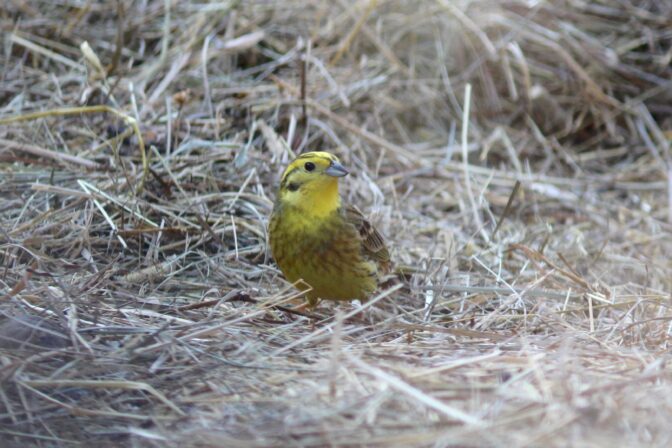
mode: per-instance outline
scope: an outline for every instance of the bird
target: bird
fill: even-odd
[[[303,291],[309,307],[315,307],[320,300],[350,301],[355,300],[365,301],[376,289],[381,278],[390,271],[391,258],[383,237],[355,206],[344,204],[339,193],[339,179],[350,173],[333,153],[322,151],[314,151],[301,154],[292,161],[284,171],[269,222],[269,242],[272,255],[286,279]]]

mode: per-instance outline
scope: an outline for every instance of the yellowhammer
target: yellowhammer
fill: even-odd
[[[342,205],[338,189],[338,179],[348,174],[335,155],[326,152],[309,152],[299,156],[285,169],[269,224],[269,238],[272,253],[278,265],[288,280],[292,283],[303,280],[298,286],[307,291],[306,296],[310,305],[315,305],[319,299],[343,300],[366,299],[377,287],[379,275],[386,273],[390,266],[390,255],[380,234],[364,217],[356,207]]]

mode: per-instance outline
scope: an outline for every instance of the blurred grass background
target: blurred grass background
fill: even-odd
[[[0,428],[7,446],[131,445],[143,446],[670,446],[672,378],[669,366],[671,185],[670,181],[672,6],[663,1],[312,1],[11,1],[0,10],[3,49],[0,88]],[[388,240],[395,261],[418,272],[389,284],[366,305],[323,303],[310,318],[291,310],[302,301],[275,268],[266,248],[266,226],[280,172],[294,154],[316,149],[336,152],[351,170],[341,193],[368,213]]]

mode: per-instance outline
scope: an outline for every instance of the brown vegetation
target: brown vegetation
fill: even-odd
[[[670,329],[671,254],[672,8],[666,1],[419,1],[225,1],[9,2],[0,11],[3,36],[0,99],[0,432],[6,444],[47,446],[132,444],[145,446],[670,446],[672,372],[667,366]],[[308,149],[335,151],[352,170],[342,193],[366,211],[389,241],[395,261],[418,272],[387,285],[365,305],[324,303],[310,315],[292,309],[301,302],[268,257],[265,231],[279,173],[292,155]]]

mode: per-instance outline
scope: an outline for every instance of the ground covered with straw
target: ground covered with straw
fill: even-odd
[[[9,2],[0,11],[3,44],[0,87],[0,428],[4,446],[574,446],[669,446],[672,441],[672,371],[669,366],[671,254],[672,6],[666,1],[420,1],[225,1]],[[323,303],[314,310],[295,309],[303,302],[276,268],[268,251],[266,227],[280,173],[293,154],[317,149],[335,152],[353,172],[343,182],[342,195],[367,213],[386,238],[398,269],[366,303]]]

